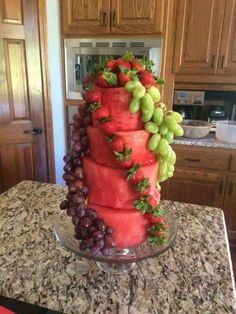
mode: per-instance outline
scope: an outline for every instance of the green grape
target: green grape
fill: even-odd
[[[172,113],[170,113],[173,118],[174,118],[177,123],[181,123],[183,120],[183,118],[181,114],[177,112],[173,111],[170,112]]]
[[[142,98],[141,101],[141,111],[146,114],[146,113],[150,111],[154,111],[154,103],[150,95],[146,93]]]
[[[176,121],[169,115],[166,115],[164,119],[165,123],[170,131],[174,132],[174,131],[177,127],[178,125]]]
[[[164,160],[163,162],[159,164],[159,177],[162,177],[166,175],[167,171],[167,164]]]
[[[169,146],[168,142],[165,138],[161,138],[161,139],[157,148],[158,153],[159,153],[163,156],[167,155],[169,150]]]
[[[156,187],[158,192],[161,192],[161,187],[158,181]]]
[[[159,89],[154,86],[152,86],[148,89],[147,93],[148,92],[152,98],[154,102],[159,102],[161,99],[161,95],[159,91]]]
[[[169,160],[168,160],[170,164],[174,165],[176,162],[176,154],[174,150],[172,148],[171,150],[171,156]]]
[[[168,163],[167,166],[167,171],[170,172],[174,172],[174,170],[175,168],[173,164]]]
[[[135,87],[134,91],[133,92],[133,97],[137,99],[138,99],[142,98],[145,94],[146,90],[144,86],[140,85],[142,86]]]
[[[129,106],[129,111],[133,114],[138,112],[140,108],[140,99],[137,99],[133,98]]]
[[[151,122],[147,122],[145,125],[146,132],[147,131],[150,133],[154,134],[158,132],[158,127],[155,123]]]
[[[160,142],[161,136],[160,134],[154,134],[149,140],[148,145],[148,149],[151,151],[155,151],[158,146],[159,142]]]
[[[183,136],[184,132],[184,131],[181,126],[177,124],[177,125],[173,132],[174,132],[174,135],[179,137]]]
[[[167,175],[169,179],[170,178],[173,176],[173,172],[169,171],[167,171]]]
[[[163,137],[167,139],[168,143],[171,143],[169,144],[173,143],[174,137],[174,136],[173,132],[169,131],[163,136]]]
[[[164,103],[160,103],[156,106],[164,110],[165,112],[166,108],[166,105]]]
[[[143,113],[142,116],[142,120],[143,122],[147,122],[150,121],[153,115],[153,111],[149,111],[151,112]]]
[[[159,126],[161,125],[163,121],[164,115],[163,109],[162,109],[159,107],[158,107],[154,109],[153,117],[153,121]]]
[[[161,177],[157,180],[160,180],[158,181],[162,183],[163,182],[167,180],[168,178],[168,176],[166,175],[162,177]]]
[[[159,132],[161,135],[165,135],[168,131],[168,128],[166,124],[164,123],[163,123],[160,125]]]
[[[133,92],[136,87],[142,86],[141,82],[139,81],[129,81],[131,82],[127,82],[125,85],[125,89],[129,92]]]

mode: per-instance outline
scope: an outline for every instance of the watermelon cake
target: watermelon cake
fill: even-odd
[[[80,250],[89,250],[92,255],[102,254],[109,255],[112,248],[129,248],[148,241],[154,244],[162,244],[166,239],[166,233],[167,227],[160,203],[160,184],[173,175],[176,156],[170,145],[173,141],[174,136],[181,136],[184,132],[179,124],[182,120],[181,114],[171,111],[167,111],[166,106],[162,103],[159,87],[164,81],[152,74],[150,61],[136,58],[129,52],[117,59],[106,60],[103,64],[96,65],[93,71],[84,81],[85,91],[84,95],[85,103],[73,117],[74,121],[72,138],[73,142],[72,150],[64,157],[65,165],[64,179],[68,187],[67,199],[62,202],[60,206],[62,210],[66,210],[68,215],[72,217],[72,227],[75,231],[75,237],[79,240]]]

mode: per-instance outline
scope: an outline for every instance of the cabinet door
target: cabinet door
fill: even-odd
[[[224,74],[232,75],[236,75],[236,0],[235,0],[226,1],[225,17],[224,20],[222,38],[221,42],[220,55],[218,67],[218,72]]]
[[[91,35],[106,34],[110,34],[110,0],[62,0],[63,29],[63,34],[68,35],[74,34],[83,35]]]
[[[204,171],[186,170],[182,168],[176,169],[173,177],[169,181],[168,199],[173,201],[177,201],[189,203],[209,206],[222,207],[223,201],[223,192],[225,184],[225,176],[220,174],[212,173]]]
[[[223,207],[225,215],[226,222],[228,233],[230,238],[236,240],[236,176],[228,176],[226,188],[225,190],[224,203]]]
[[[112,0],[112,10],[111,33],[114,34],[159,34],[163,32],[164,5],[164,0],[118,0]]]
[[[175,40],[174,71],[176,73],[201,74],[209,74],[217,72],[218,57],[225,6],[225,0],[177,0],[177,24]]]

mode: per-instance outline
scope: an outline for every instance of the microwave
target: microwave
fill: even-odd
[[[153,38],[144,40],[137,38],[130,39],[130,38],[125,39],[117,38],[112,39],[102,38],[79,39],[67,38],[64,41],[65,67],[66,99],[71,99],[82,100],[82,94],[83,90],[82,83],[83,78],[89,73],[94,64],[103,62],[105,58],[117,58],[123,55],[127,51],[132,51],[134,55],[139,58],[147,58],[153,61],[154,64],[153,69],[154,74],[158,76],[160,75],[161,68],[161,56],[162,38]]]

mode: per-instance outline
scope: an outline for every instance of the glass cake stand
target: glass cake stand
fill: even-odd
[[[99,269],[105,272],[119,274],[128,272],[136,267],[136,263],[144,259],[158,256],[170,248],[173,244],[176,238],[178,230],[178,226],[173,215],[165,214],[165,220],[168,226],[167,237],[167,241],[163,244],[160,245],[156,244],[151,244],[147,242],[141,244],[133,247],[129,247],[122,249],[112,248],[109,255],[105,256],[100,253],[96,256],[91,255],[88,250],[84,251],[79,250],[80,241],[74,238],[74,227],[71,220],[71,217],[67,216],[65,211],[64,211],[54,217],[54,223],[53,227],[57,240],[65,247],[80,257],[93,261],[95,261]],[[78,263],[78,270],[83,272],[85,263]],[[89,272],[89,268],[87,264],[87,268]],[[90,265],[90,269],[94,269]]]

